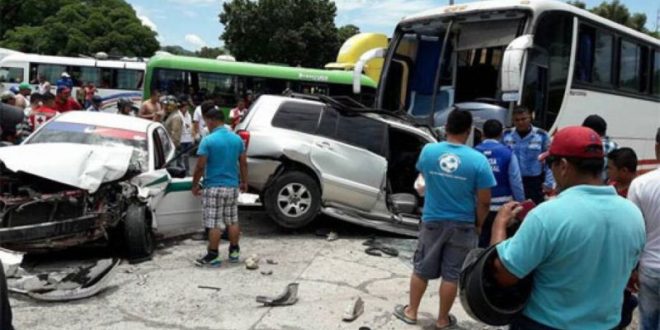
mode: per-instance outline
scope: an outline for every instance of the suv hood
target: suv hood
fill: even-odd
[[[93,194],[101,184],[122,178],[128,170],[133,151],[131,147],[108,147],[91,145],[64,143],[46,143],[44,144],[30,144],[0,148],[0,160],[6,168],[14,172],[23,172],[88,191]]]

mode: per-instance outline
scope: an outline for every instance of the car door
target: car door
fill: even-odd
[[[367,211],[371,210],[384,190],[387,167],[387,161],[383,156],[387,140],[387,125],[379,121],[362,116],[345,116],[340,114],[332,108],[325,108],[323,112],[317,133],[312,144],[311,159],[313,164],[320,172],[323,191],[323,198],[325,202],[334,202],[343,204]]]
[[[171,178],[169,183],[161,196],[154,198],[152,207],[157,223],[159,233],[169,236],[192,232],[199,230],[201,226],[201,198],[192,195],[192,176],[184,178]],[[156,169],[164,168],[166,163],[165,161],[172,152],[172,146],[171,141],[165,130],[159,126],[154,131],[152,135],[154,143],[154,156]]]

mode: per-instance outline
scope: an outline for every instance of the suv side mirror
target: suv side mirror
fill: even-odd
[[[180,167],[176,166],[170,166],[166,168],[166,169],[169,175],[174,178],[184,178],[187,176],[187,172],[185,168]]]
[[[353,93],[358,95],[361,91],[361,83],[362,73],[366,63],[373,59],[378,58],[383,58],[388,48],[374,48],[362,54],[360,58],[356,64],[353,70]]]
[[[502,100],[509,102],[518,101],[521,96],[521,91],[527,52],[527,50],[533,46],[533,35],[523,35],[513,40],[507,47],[504,53],[502,63],[501,80]]]

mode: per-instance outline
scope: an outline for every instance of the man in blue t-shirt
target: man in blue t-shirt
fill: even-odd
[[[511,329],[614,329],[619,323],[624,289],[639,258],[645,243],[644,221],[640,210],[631,202],[619,196],[613,186],[603,186],[600,176],[603,166],[603,148],[601,140],[596,132],[586,127],[573,126],[561,129],[555,135],[548,151],[540,156],[550,168],[561,192],[558,197],[539,205],[528,214],[516,234],[506,240],[506,227],[514,215],[517,202],[510,202],[502,207],[494,222],[491,242],[496,245],[498,256],[493,263],[495,280],[502,286],[511,286],[527,276],[532,276],[533,284],[531,295],[522,315],[512,323]]]
[[[478,233],[489,210],[491,193],[489,189],[497,184],[486,158],[483,154],[465,145],[472,127],[472,116],[468,111],[454,110],[449,114],[446,126],[447,142],[429,144],[424,147],[417,163],[417,168],[425,182],[425,198],[417,248],[414,258],[414,270],[411,277],[409,302],[407,306],[400,305],[395,308],[394,316],[409,324],[416,324],[418,309],[429,280],[443,277],[440,289],[440,311],[436,326],[442,329],[456,324],[456,318],[449,314],[457,293],[457,283],[461,267],[469,250],[476,247]]]
[[[247,190],[247,163],[244,144],[240,137],[226,128],[224,124],[224,114],[218,107],[212,107],[202,114],[211,133],[201,141],[197,154],[199,156],[193,177],[193,184],[192,193],[196,196],[203,195],[202,203],[203,211],[203,223],[205,228],[209,229],[209,238],[207,255],[195,261],[197,265],[202,266],[218,267],[222,264],[218,249],[222,232],[227,228],[230,243],[229,250],[229,262],[238,262],[240,254],[237,200],[239,195],[239,189],[244,192]],[[204,178],[203,194],[199,185],[202,174]]]

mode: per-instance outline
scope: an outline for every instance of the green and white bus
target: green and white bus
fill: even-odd
[[[239,99],[250,93],[256,97],[263,94],[281,94],[286,91],[311,94],[321,94],[331,96],[349,96],[365,104],[372,104],[374,99],[376,83],[367,76],[362,76],[360,81],[362,89],[359,95],[355,95],[352,90],[353,76],[351,72],[260,64],[170,55],[159,55],[150,59],[147,64],[143,98],[148,100],[153,90],[159,90],[162,94],[177,95],[184,93],[189,94],[197,101],[210,98],[214,99],[225,112],[236,106]]]

